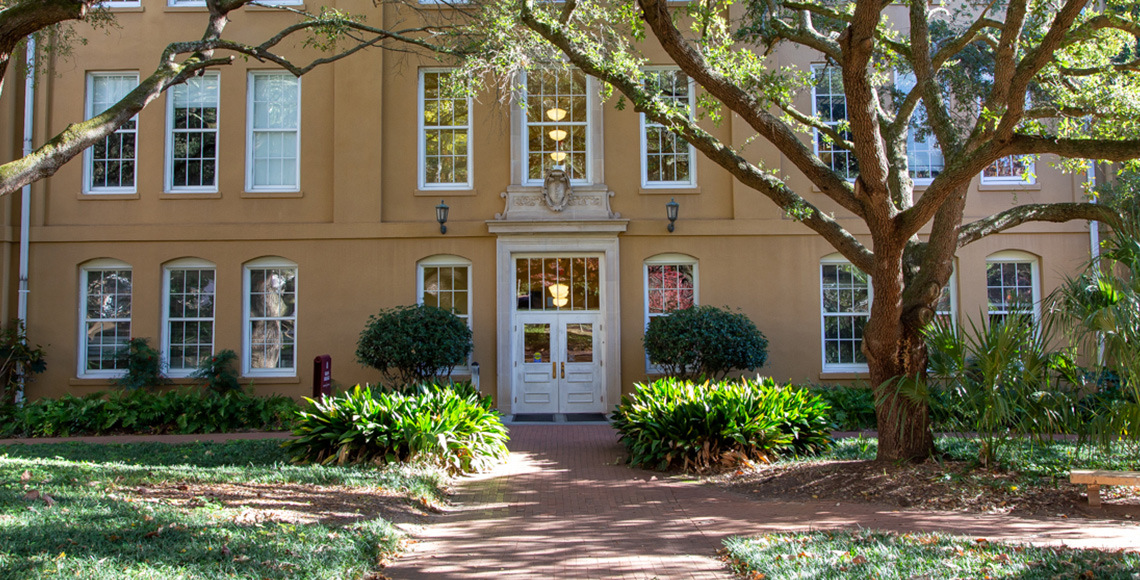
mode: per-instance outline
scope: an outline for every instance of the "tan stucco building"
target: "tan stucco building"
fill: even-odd
[[[450,97],[440,86],[448,71],[412,55],[374,50],[318,69],[298,80],[258,61],[238,61],[165,94],[118,133],[31,188],[28,335],[47,349],[48,370],[27,388],[30,398],[105,390],[118,371],[113,354],[130,337],[149,337],[164,355],[171,377],[185,376],[201,357],[226,348],[240,353],[243,379],[259,392],[309,395],[314,356],[331,354],[334,379],[342,385],[378,380],[380,374],[355,362],[355,342],[368,316],[386,307],[422,301],[455,309],[472,327],[482,389],[506,412],[607,412],[649,370],[640,339],[649,317],[692,303],[741,308],[770,339],[769,364],[759,372],[784,380],[821,382],[860,377],[859,334],[869,301],[868,284],[818,236],[636,113],[598,102],[596,83],[568,70],[536,73],[522,80],[528,94],[507,104],[490,91],[474,101]],[[203,3],[187,0],[109,1],[122,28],[96,33],[69,58],[49,61],[35,91],[34,142],[38,145],[74,121],[96,113],[152,70],[166,41],[197,36],[205,21]],[[1001,309],[1010,295],[1038,300],[1088,258],[1088,223],[1033,223],[970,245],[960,252],[945,306],[959,317]],[[1061,173],[1042,158],[1033,169],[1012,158],[974,180],[966,220],[1023,203],[1082,200],[1083,177]],[[706,129],[790,178],[793,187],[861,236],[860,223],[824,198],[771,147],[757,140],[741,121],[731,118]],[[16,315],[20,197],[4,198],[2,312]],[[22,86],[12,81],[0,102],[1,156],[11,160],[20,150]],[[251,41],[285,25],[293,17],[252,7],[237,14],[229,32]],[[910,166],[919,183],[942,167],[938,151],[916,140]],[[820,107],[836,107],[834,87],[820,68],[816,90],[799,97]],[[662,68],[660,80],[675,99],[692,101],[693,92],[683,75]],[[384,17],[370,0],[337,2],[379,24]],[[779,63],[809,66],[813,55],[788,51]],[[680,204],[674,231],[668,230],[666,203]],[[436,219],[441,199],[449,208],[445,234]],[[819,155],[837,166],[845,160],[824,146]]]

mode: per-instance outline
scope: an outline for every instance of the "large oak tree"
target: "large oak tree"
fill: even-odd
[[[934,450],[928,411],[922,392],[928,356],[921,331],[934,316],[941,292],[951,276],[955,250],[979,239],[1033,221],[1101,220],[1113,225],[1119,217],[1104,206],[1086,203],[1024,204],[966,224],[963,211],[972,180],[998,160],[1052,155],[1072,171],[1094,161],[1126,162],[1140,157],[1140,100],[1137,3],[1107,0],[1107,7],[1085,0],[962,0],[943,7],[921,0],[893,4],[888,0],[823,1],[806,0],[702,0],[683,5],[660,0],[486,0],[488,4],[456,6],[481,23],[479,56],[465,61],[471,71],[491,70],[509,74],[527,66],[566,62],[601,80],[651,119],[669,127],[717,165],[820,235],[873,281],[873,300],[862,347],[876,393],[880,460],[925,458]],[[702,107],[736,114],[765,142],[779,151],[818,191],[865,224],[869,245],[790,186],[783,175],[752,162],[743,152],[705,131],[689,113],[661,98],[643,65],[651,64],[644,55],[653,43],[703,91]],[[816,115],[797,94],[809,91],[818,71],[774,66],[769,56],[782,47],[813,51],[819,61],[837,67],[846,101],[846,121],[835,125]],[[907,133],[915,126],[940,148],[946,164],[919,195],[908,172]],[[814,138],[854,158],[857,168],[815,154]],[[896,85],[892,79],[900,73],[913,81]]]

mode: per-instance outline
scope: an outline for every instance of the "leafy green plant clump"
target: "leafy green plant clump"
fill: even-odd
[[[736,572],[747,577],[851,580],[873,578],[884,580],[974,578],[1033,580],[1050,580],[1056,578],[1084,578],[1132,580],[1140,564],[1140,554],[1133,552],[1113,552],[1004,544],[980,538],[964,538],[933,534],[899,534],[861,530],[770,534],[753,538],[734,537],[725,540],[725,559]]]
[[[298,405],[290,398],[278,395],[259,397],[238,390],[219,395],[188,388],[158,393],[139,390],[108,393],[96,393],[81,397],[66,395],[58,399],[38,399],[12,411],[0,424],[0,437],[57,437],[135,433],[208,433],[253,430],[281,430],[291,428]]]
[[[813,394],[820,396],[831,409],[831,416],[837,429],[848,431],[855,431],[876,428],[876,417],[874,405],[875,398],[871,389],[865,387],[836,385],[838,386],[814,385],[810,389]]]
[[[126,389],[133,390],[163,386],[171,382],[163,376],[161,358],[159,352],[150,346],[147,338],[131,338],[125,347],[118,352],[117,356],[123,363],[126,373],[115,380],[115,385]]]
[[[215,393],[224,393],[240,389],[239,376],[236,366],[238,355],[232,350],[227,349],[218,352],[209,358],[204,358],[190,376],[196,383]]]
[[[734,370],[753,370],[763,366],[767,359],[768,340],[747,316],[740,312],[734,312],[712,306],[698,306],[675,311],[669,315],[652,318],[644,336],[643,341],[650,362],[660,367],[667,375],[695,380],[702,377],[714,380],[721,379]]]
[[[462,319],[448,311],[433,306],[417,305],[413,306],[401,306],[383,310],[370,318],[358,341],[356,356],[360,363],[380,370],[388,381],[400,384],[411,384],[429,382],[441,376],[449,376],[454,367],[465,363],[472,350],[472,332]]]
[[[295,439],[287,443],[296,461],[343,464],[369,463],[380,464],[415,461],[424,461],[441,466],[451,472],[467,473],[486,470],[506,457],[508,434],[497,412],[492,409],[491,399],[470,391],[459,392],[447,387],[434,387],[400,392],[357,386],[350,391],[318,401],[309,400],[313,409],[299,412],[299,421],[294,431]]]
[[[742,459],[768,461],[783,453],[805,454],[818,452],[829,447],[831,424],[826,403],[808,390],[790,385],[779,385],[770,378],[712,383],[695,383],[667,377],[646,385],[639,384],[632,394],[624,396],[614,415],[613,424],[629,452],[631,464],[664,470],[674,468],[699,471],[726,464],[731,465]]]
[[[8,326],[0,330],[0,408],[13,403],[22,377],[25,382],[30,381],[34,374],[42,373],[46,368],[45,351],[38,345],[32,347],[28,341],[25,327],[20,320],[12,320]]]

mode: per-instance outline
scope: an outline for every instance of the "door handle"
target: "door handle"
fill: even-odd
[[[561,365],[561,378],[564,379],[565,377],[565,362],[562,362]]]
[[[553,361],[552,362],[552,379],[557,379],[557,370],[558,372],[557,366],[557,362]]]

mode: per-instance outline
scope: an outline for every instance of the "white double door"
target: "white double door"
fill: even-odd
[[[598,312],[577,313],[563,312],[518,312],[515,319],[513,356],[515,381],[515,399],[513,407],[515,413],[592,413],[605,412],[602,352],[604,352],[601,319]]]

